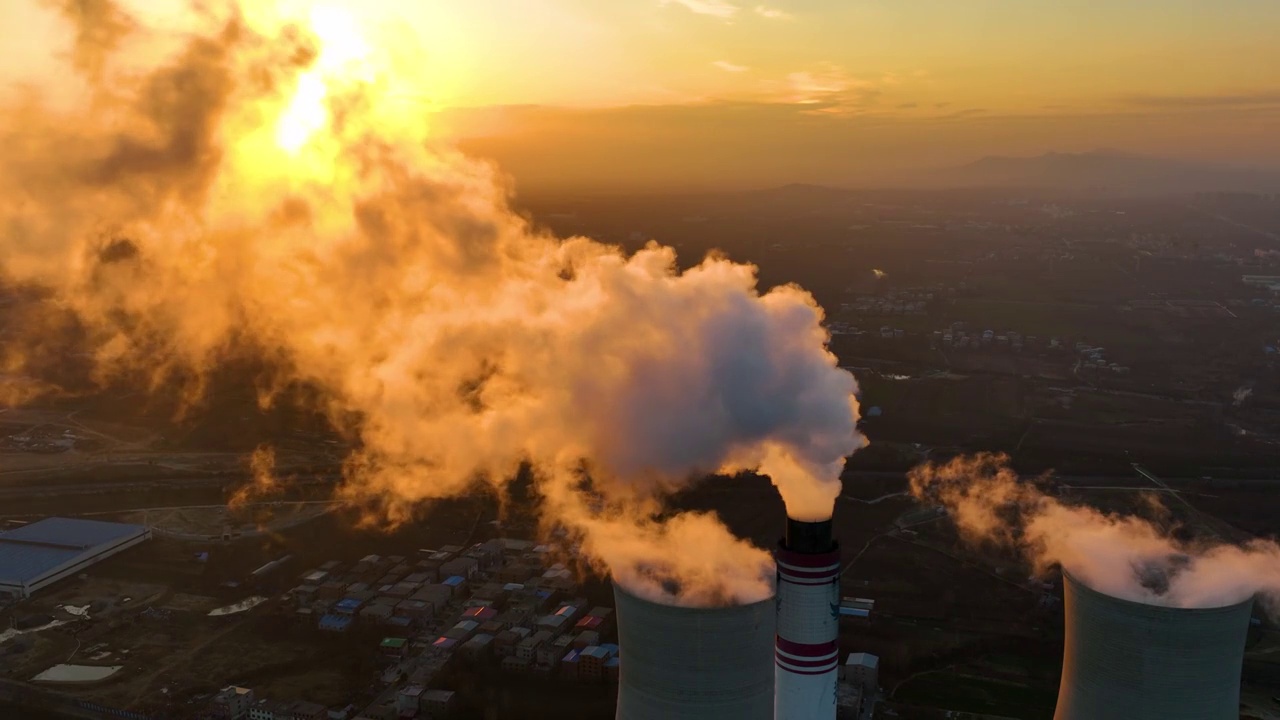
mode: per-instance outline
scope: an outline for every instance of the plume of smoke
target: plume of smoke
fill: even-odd
[[[1234,407],[1240,407],[1253,393],[1253,388],[1249,386],[1243,386],[1236,389],[1232,394]]]
[[[1272,603],[1280,596],[1280,546],[1271,540],[1257,540],[1241,545],[1174,540],[1144,518],[1105,513],[1090,507],[1069,505],[1047,494],[1034,482],[1022,479],[1008,467],[1008,457],[992,453],[958,457],[944,464],[926,463],[908,473],[912,494],[919,499],[941,503],[948,509],[960,533],[967,541],[1018,550],[1040,574],[1059,565],[1088,585],[1107,594],[1149,604],[1190,608],[1224,606],[1260,593]]]
[[[573,518],[571,529],[579,539],[588,562],[598,570],[606,570],[634,594],[665,604],[704,607],[753,602],[769,597],[773,592],[774,563],[769,553],[733,536],[713,513],[686,512],[664,517],[658,504],[651,500],[604,501],[602,497],[576,492],[572,483],[550,483],[546,489],[546,520],[556,523]]]
[[[876,279],[882,279],[887,276],[887,272],[877,268],[872,270],[873,274]]]
[[[251,474],[251,481],[239,487],[228,500],[228,509],[239,510],[256,501],[277,496],[284,490],[285,484],[275,471],[275,451],[270,445],[259,445],[249,457],[249,467]]]
[[[155,35],[105,0],[69,2],[63,8],[77,36],[76,66],[94,90],[86,107],[64,115],[29,95],[13,102],[0,129],[0,249],[5,281],[44,288],[79,324],[99,385],[140,376],[154,388],[180,381],[195,400],[213,368],[250,353],[272,361],[275,381],[312,387],[334,424],[358,440],[339,495],[392,523],[409,521],[423,500],[460,494],[485,483],[499,488],[527,462],[545,499],[547,522],[570,529],[594,562],[680,602],[752,601],[768,595],[767,555],[732,537],[713,515],[662,516],[660,500],[706,472],[757,469],[771,476],[795,518],[829,518],[845,458],[866,443],[857,429],[856,383],[827,349],[821,310],[809,294],[792,285],[758,292],[754,268],[716,255],[681,273],[672,249],[653,244],[633,254],[584,238],[554,239],[510,210],[506,185],[494,168],[439,146],[387,102],[385,79],[349,76],[322,62],[324,47],[295,24],[263,24],[232,6],[202,7],[205,25],[163,63],[114,71],[132,40]],[[295,105],[303,75],[326,71],[318,129],[293,155],[276,146],[274,121]],[[27,343],[7,348],[4,367],[30,373],[44,361]],[[93,26],[102,17],[113,17],[111,33]]]

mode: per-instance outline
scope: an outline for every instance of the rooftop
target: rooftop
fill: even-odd
[[[581,650],[579,657],[591,657],[606,661],[612,654],[609,649],[603,646],[591,646]]]
[[[859,666],[871,669],[874,669],[878,667],[879,660],[878,656],[862,652],[857,653],[851,653],[846,660],[846,666]]]
[[[349,628],[352,624],[352,617],[345,615],[325,614],[319,622],[320,629],[329,630],[343,630]]]
[[[38,521],[0,534],[0,584],[17,585],[30,585],[61,568],[72,567],[91,558],[102,551],[146,534],[148,530],[144,526],[100,521],[53,517]]]
[[[454,696],[454,691],[442,690],[427,690],[423,697],[427,702],[444,703],[450,702]]]

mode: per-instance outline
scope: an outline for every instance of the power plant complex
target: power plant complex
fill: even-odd
[[[656,720],[663,718],[747,720],[833,720],[837,717],[839,682],[840,552],[829,521],[807,522],[788,519],[785,534],[776,551],[776,597],[749,604],[708,608],[675,607],[647,600],[614,583],[621,654],[617,720]],[[1106,595],[1064,571],[1065,649],[1055,720],[1234,720],[1238,718],[1243,655],[1254,602],[1253,597],[1222,607],[1188,609],[1146,604]]]
[[[1223,607],[1186,609],[1145,604],[1105,595],[1064,571],[1065,637],[1064,661],[1055,720],[1236,720],[1239,716],[1240,682],[1246,638],[1252,613],[1253,598]]]

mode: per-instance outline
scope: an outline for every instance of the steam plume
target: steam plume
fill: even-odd
[[[278,496],[284,490],[284,483],[275,472],[275,450],[268,445],[261,445],[250,455],[249,466],[251,474],[251,481],[237,489],[228,501],[228,507],[233,510],[238,510],[257,500]]]
[[[328,42],[352,24],[328,21],[316,32],[251,6],[200,6],[205,29],[178,42],[129,18],[107,0],[69,1],[62,8],[77,40],[72,63],[90,89],[83,107],[61,113],[31,94],[8,103],[0,139],[0,280],[42,288],[81,327],[98,386],[140,377],[154,387],[180,382],[197,403],[212,369],[249,354],[273,362],[275,383],[314,387],[334,425],[358,440],[340,495],[391,523],[409,521],[422,501],[506,483],[525,462],[533,466],[549,523],[570,529],[597,565],[673,602],[754,601],[769,594],[767,555],[732,537],[713,515],[691,514],[660,521],[661,499],[706,472],[757,469],[773,477],[794,518],[829,518],[846,456],[861,448],[855,381],[827,350],[821,310],[809,294],[792,285],[758,292],[754,268],[715,255],[681,273],[672,249],[653,244],[632,255],[585,238],[555,239],[510,211],[505,183],[493,168],[430,141],[424,123],[393,102],[397,73],[380,73],[385,43]],[[48,361],[38,331],[5,349],[3,368],[35,375]],[[160,65],[138,65],[129,43],[161,39],[180,48]]]
[[[1253,388],[1249,386],[1242,386],[1233,391],[1233,406],[1238,407],[1242,405],[1253,393]]]
[[[1193,608],[1229,605],[1259,593],[1274,602],[1280,595],[1280,547],[1273,540],[1254,540],[1242,546],[1175,540],[1143,518],[1105,513],[1089,507],[1068,505],[1044,493],[1036,484],[1022,480],[1007,466],[1007,456],[990,454],[956,458],[945,464],[924,464],[910,471],[911,492],[918,498],[945,504],[964,539],[1019,550],[1040,574],[1058,564],[1091,587],[1111,595],[1149,604]]]

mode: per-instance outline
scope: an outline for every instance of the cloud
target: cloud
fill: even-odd
[[[766,7],[767,6],[759,5],[754,8],[755,12],[762,17],[769,19],[776,19],[785,20],[794,19],[791,14],[779,9]]]
[[[1239,107],[1271,106],[1280,105],[1280,90],[1251,93],[1194,95],[1133,95],[1122,97],[1121,101],[1126,104],[1150,108],[1164,108]]]
[[[726,72],[735,73],[740,73],[745,72],[750,69],[748,66],[740,65],[724,60],[719,60],[712,62],[712,65]]]
[[[940,117],[951,119],[958,119],[980,115],[986,112],[986,108],[967,108],[943,115]]]
[[[790,101],[795,103],[809,104],[835,100],[849,91],[870,88],[872,83],[851,77],[841,68],[832,64],[825,64],[813,70],[794,72],[787,76],[786,83],[791,94]]]
[[[857,114],[876,103],[883,94],[882,83],[862,79],[851,76],[842,68],[829,62],[812,69],[788,74],[775,101],[806,106],[806,114],[845,116]]]
[[[912,102],[902,103],[898,105],[898,109],[913,109],[918,107],[918,103]]]
[[[732,18],[739,10],[738,6],[723,0],[660,0],[660,5],[665,6],[674,4],[682,6],[696,14],[705,15],[727,19]]]

